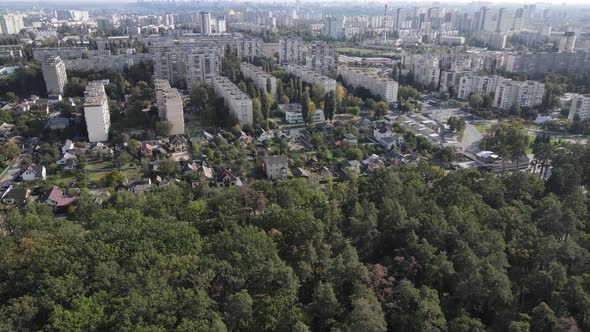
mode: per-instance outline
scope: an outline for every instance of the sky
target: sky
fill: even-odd
[[[505,0],[487,0],[480,3],[510,4],[514,5],[523,4],[533,4],[537,3],[539,6],[544,7],[549,3],[553,7],[559,7],[564,4],[579,5],[587,5],[590,7],[590,0],[569,0],[547,1]],[[41,5],[55,3],[65,4],[70,3],[80,4],[87,3],[132,3],[138,0],[52,0],[33,1],[13,0],[0,0],[0,7],[3,2],[12,2],[29,3],[37,5]],[[404,5],[404,6],[416,4],[418,6],[431,5],[433,1],[406,1],[408,2],[385,0],[372,0],[374,1],[369,1],[368,6],[371,2],[376,3],[385,3],[390,4],[395,7],[397,5]],[[273,3],[295,3],[295,0],[237,0],[238,3],[253,2],[262,3],[266,2]],[[471,3],[476,3],[479,1],[467,0],[461,0],[445,1],[439,0],[437,1],[443,4],[450,5],[454,3],[462,4]],[[357,1],[345,0],[321,0],[322,3],[334,3],[343,2],[354,3]],[[303,3],[312,3],[317,4],[321,2],[317,0],[299,0]],[[151,2],[151,0],[143,0],[146,2]]]

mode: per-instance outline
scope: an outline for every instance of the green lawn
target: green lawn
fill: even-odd
[[[482,133],[482,134],[487,132],[489,129],[489,127],[484,125],[481,125],[473,124],[473,126],[478,132]]]
[[[109,161],[102,161],[104,162],[92,163],[87,163],[87,164],[84,169],[88,171],[93,171],[102,169],[106,168],[110,168],[113,167],[113,163]]]
[[[131,180],[140,178],[142,175],[142,170],[140,169],[132,169],[128,170],[120,171],[127,179]],[[97,182],[105,176],[110,171],[107,171],[103,172],[99,172],[89,173],[89,181],[93,182]]]

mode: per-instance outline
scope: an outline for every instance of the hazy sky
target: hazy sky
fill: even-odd
[[[565,3],[574,5],[587,5],[590,7],[590,0],[569,0],[547,1],[505,0],[486,0],[481,3],[502,3],[515,5],[522,4],[533,4],[537,3],[540,7],[547,7],[548,4],[552,7],[560,7]],[[136,2],[136,0],[50,0],[34,1],[12,0],[0,0],[0,7],[3,2],[13,2],[30,3],[39,6],[43,6],[43,4],[56,3],[66,4],[69,3],[81,4],[86,3],[127,3]],[[406,6],[409,5],[418,5],[422,6],[427,5],[431,5],[433,1],[411,1],[404,2],[400,1],[380,0],[375,0],[371,1],[367,1],[367,5],[378,3],[386,3],[393,6],[400,5]],[[323,3],[335,3],[339,2],[358,3],[357,1],[345,0],[299,0],[303,3],[312,3],[316,4]],[[252,2],[265,3],[263,2],[276,3],[295,3],[295,0],[238,0],[238,3]],[[437,0],[442,4],[463,3],[477,3],[477,1],[469,0],[461,0],[447,1]],[[150,2],[152,0],[143,0],[146,2]]]

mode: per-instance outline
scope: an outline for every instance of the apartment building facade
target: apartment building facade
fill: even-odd
[[[286,68],[288,72],[298,77],[303,81],[308,84],[314,85],[319,83],[323,84],[326,92],[331,91],[335,91],[336,87],[336,80],[326,76],[318,73],[304,66],[300,65],[293,64],[289,64]]]
[[[276,95],[277,86],[277,82],[276,78],[272,75],[268,73],[262,68],[246,62],[242,62],[240,65],[240,69],[244,77],[244,78],[252,80],[255,86],[258,90],[262,90],[267,92],[274,97],[281,97]],[[268,91],[268,87],[270,87],[270,91]]]
[[[457,98],[465,100],[469,99],[470,95],[475,94],[482,96],[491,96],[496,92],[496,88],[499,83],[509,79],[507,79],[497,75],[483,76],[475,75],[470,75],[464,76],[459,79],[459,87],[457,93]]]
[[[494,102],[494,107],[505,110],[509,110],[513,105],[517,104],[521,107],[533,107],[541,104],[543,100],[543,96],[545,91],[545,85],[542,83],[534,81],[525,81],[521,82],[519,81],[505,80],[498,83],[496,88]]]
[[[181,135],[185,134],[184,118],[182,97],[176,88],[172,88],[167,80],[156,79],[154,82],[155,86],[156,100],[160,119],[168,121],[172,124],[172,128],[170,132],[171,135]]]
[[[576,117],[580,120],[590,120],[590,95],[573,94],[568,118],[569,121],[573,121]]]
[[[64,61],[58,56],[50,56],[45,59],[42,63],[42,71],[48,94],[49,96],[56,95],[64,95],[64,88],[67,83],[67,79],[66,68]]]
[[[108,98],[105,91],[105,85],[109,83],[107,80],[106,80],[88,82],[84,95],[84,109],[89,141],[92,142],[98,142],[107,141],[110,127],[110,115],[109,111]]]
[[[220,76],[215,76],[212,80],[213,89],[216,95],[224,99],[224,103],[228,108],[231,114],[234,115],[242,126],[247,124],[252,125],[253,123],[253,117],[252,100],[233,83],[227,78]]]
[[[358,68],[343,66],[338,67],[338,75],[341,75],[345,83],[350,86],[359,87],[363,87],[369,90],[374,95],[379,97],[384,101],[388,103],[392,103],[397,101],[397,97],[399,86],[398,82],[395,81],[386,77],[382,77],[377,74],[377,70],[372,68]]]
[[[279,39],[279,63],[284,64],[302,64],[305,62],[306,50],[304,43],[302,39],[297,37],[287,37]]]
[[[317,41],[312,43],[307,54],[306,65],[313,70],[325,74],[334,71],[336,68],[336,54],[334,45],[321,41]]]

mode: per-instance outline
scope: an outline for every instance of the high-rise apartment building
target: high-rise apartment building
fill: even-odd
[[[324,19],[324,34],[333,37],[337,39],[343,38],[345,34],[344,29],[344,19],[340,17],[326,16]]]
[[[316,71],[323,73],[328,73],[336,69],[336,54],[334,45],[324,42],[318,41],[312,43],[309,52],[307,52],[307,56],[306,65],[310,68]]]
[[[149,52],[153,54],[154,71],[156,78],[168,80],[172,84],[178,85],[185,81],[187,87],[191,89],[195,84],[204,83],[210,84],[213,77],[219,74],[221,69],[221,60],[222,52],[221,48],[214,43],[195,43],[193,44],[187,44],[168,46],[159,46],[151,47]]]
[[[210,34],[211,32],[211,16],[210,12],[202,11],[200,13],[199,11],[200,21],[200,30],[201,34]]]
[[[426,87],[430,89],[437,89],[439,85],[440,79],[440,58],[436,57],[428,57],[424,58],[421,62],[414,63],[412,70],[414,77],[415,82],[419,83]]]
[[[277,82],[276,78],[272,75],[264,71],[262,68],[246,62],[242,62],[240,65],[240,69],[244,77],[244,78],[252,80],[255,86],[258,90],[262,90],[270,94],[275,97],[279,97],[281,96],[276,96]],[[270,91],[267,89],[270,88]]]
[[[64,95],[64,88],[67,83],[66,67],[63,60],[58,56],[48,56],[42,63],[42,71],[47,90],[48,95]]]
[[[570,75],[590,72],[590,52],[566,52],[562,53],[554,52],[550,53],[525,53],[508,55],[506,62],[506,71],[520,74],[539,75],[551,72],[558,73],[566,75]]]
[[[572,96],[572,100],[568,117],[568,120],[572,121],[577,118],[580,120],[590,120],[590,95],[585,95],[575,94]]]
[[[24,28],[24,24],[23,17],[19,15],[0,15],[0,34],[8,35],[9,34],[16,34],[20,32]]]
[[[283,64],[303,64],[305,57],[305,47],[302,39],[295,37],[287,37],[279,39],[279,50],[280,48],[279,57],[279,62]]]
[[[325,91],[335,91],[336,87],[336,80],[324,75],[322,75],[304,66],[298,65],[293,65],[289,64],[286,68],[288,72],[294,75],[299,78],[304,82],[311,85],[320,84],[324,85]]]
[[[222,17],[217,17],[214,19],[213,30],[214,33],[225,33],[227,30],[226,25],[227,27],[226,18],[225,16],[220,16]]]
[[[374,95],[379,97],[384,101],[388,103],[397,102],[398,86],[399,88],[398,82],[395,81],[386,77],[382,77],[378,75],[376,70],[371,68],[356,68],[344,66],[340,66],[338,69],[338,75],[341,75],[345,83],[350,86],[357,87],[363,87],[369,90]]]
[[[565,33],[560,39],[558,52],[560,53],[567,52],[565,53],[570,53],[574,52],[575,45],[576,41],[576,36],[575,32],[565,32]]]
[[[498,83],[495,94],[494,103],[494,107],[505,110],[510,109],[514,104],[518,104],[521,107],[533,107],[541,104],[543,100],[543,96],[545,91],[545,85],[542,83],[534,81],[519,81],[505,80]]]
[[[183,101],[179,92],[176,88],[172,88],[167,80],[162,80],[156,79],[154,82],[155,86],[156,100],[158,108],[158,112],[161,120],[169,121],[172,125],[172,128],[170,132],[171,135],[181,135],[185,134],[183,106]]]
[[[213,89],[216,95],[224,99],[224,103],[228,108],[231,114],[236,117],[242,126],[247,124],[252,125],[253,123],[253,115],[252,100],[233,83],[227,78],[220,76],[215,76],[212,80]]]
[[[108,101],[104,86],[110,82],[107,80],[106,80],[88,82],[84,95],[84,109],[89,141],[92,142],[96,142],[107,141],[110,127],[110,117]]]
[[[490,96],[495,93],[498,84],[503,81],[508,79],[496,75],[486,76],[471,75],[467,75],[459,78],[459,87],[457,93],[457,97],[465,100],[469,99],[470,95],[474,94],[482,96]]]

